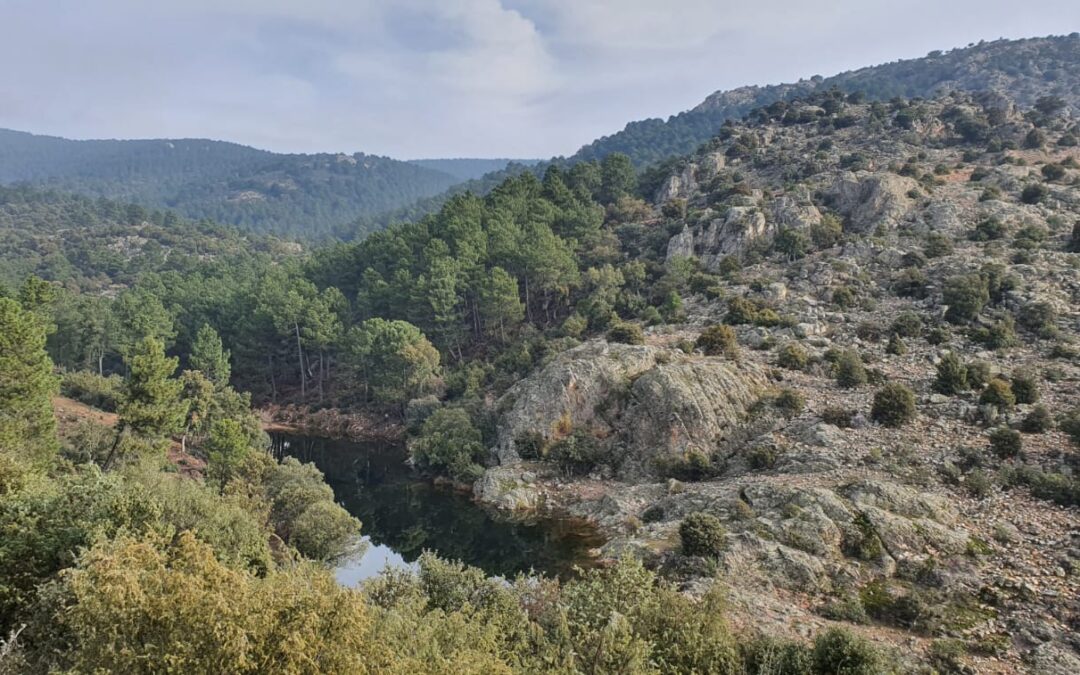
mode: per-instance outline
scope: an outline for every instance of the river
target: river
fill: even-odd
[[[424,550],[431,550],[442,557],[462,561],[495,576],[510,577],[518,573],[532,571],[566,578],[572,575],[575,566],[587,567],[592,561],[588,551],[604,542],[595,530],[579,520],[552,517],[523,522],[512,522],[495,517],[465,494],[448,487],[435,485],[414,473],[406,463],[406,452],[401,444],[371,443],[276,433],[272,435],[272,450],[278,457],[288,455],[314,464],[324,473],[340,504],[362,521],[362,531],[367,544],[364,554],[341,564],[335,573],[341,583],[351,586],[380,572],[385,566],[410,566]]]

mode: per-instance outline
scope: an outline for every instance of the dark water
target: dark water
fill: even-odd
[[[550,575],[570,576],[575,565],[589,566],[588,550],[604,543],[597,533],[579,520],[551,518],[522,523],[496,519],[466,494],[422,480],[407,467],[405,449],[398,444],[364,443],[305,436],[274,434],[273,451],[278,456],[289,455],[316,465],[323,471],[339,502],[362,522],[362,531],[369,544],[363,556],[338,568],[338,579],[349,586],[378,573],[385,565],[409,565],[425,550],[433,551],[445,558],[459,560],[480,568],[492,575],[507,576],[532,570]]]

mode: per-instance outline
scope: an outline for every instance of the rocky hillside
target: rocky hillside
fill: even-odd
[[[171,208],[190,218],[207,218],[258,232],[307,237],[326,236],[359,217],[395,209],[441,192],[461,180],[452,174],[424,166],[366,154],[277,154],[231,143],[199,139],[117,140],[77,141],[0,129],[0,184],[26,183],[91,196],[131,201],[150,208]]]
[[[1067,36],[985,42],[944,52],[935,51],[922,58],[903,60],[825,77],[817,76],[794,83],[743,87],[714,93],[696,107],[663,120],[651,119],[629,123],[622,131],[599,139],[579,150],[572,160],[598,159],[614,152],[627,153],[637,165],[647,165],[667,158],[692,152],[715,134],[726,120],[741,118],[751,110],[774,102],[804,97],[814,92],[837,88],[846,93],[858,92],[869,99],[886,101],[896,97],[908,98],[933,96],[940,91],[996,92],[1006,93],[1022,105],[1032,105],[1040,96],[1061,95],[1074,112],[1080,110],[1080,83],[1076,78],[1080,61],[1080,33]]]
[[[1014,100],[992,92],[886,104],[820,93],[755,110],[743,123],[728,123],[700,153],[681,160],[657,191],[648,217],[619,235],[643,242],[641,257],[685,281],[680,320],[645,330],[643,344],[623,330],[563,353],[506,392],[492,407],[498,432],[490,469],[476,485],[477,497],[505,510],[560,508],[595,521],[609,537],[604,556],[632,550],[695,592],[720,583],[741,621],[778,635],[806,635],[839,622],[895,648],[899,665],[948,672],[1080,673],[1080,288],[1080,155],[1075,100],[1045,98],[1041,89]]]

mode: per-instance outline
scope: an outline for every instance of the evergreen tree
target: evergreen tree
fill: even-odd
[[[600,203],[609,204],[615,203],[621,197],[635,193],[637,181],[636,173],[629,157],[621,153],[612,153],[603,159],[600,167],[601,179],[601,187],[599,197]]]
[[[230,352],[223,348],[222,340],[215,329],[208,324],[203,324],[199,330],[192,346],[190,361],[193,368],[203,373],[215,386],[222,387],[228,384],[231,372],[230,363]]]
[[[178,359],[166,357],[163,343],[159,340],[148,336],[139,342],[127,364],[129,373],[124,383],[121,398],[118,404],[119,425],[116,440],[105,463],[106,468],[110,465],[121,437],[128,428],[142,438],[153,443],[160,443],[170,436],[183,430],[189,403],[181,397],[184,384],[181,380],[172,378],[178,364]]]
[[[512,328],[524,318],[524,309],[520,300],[517,280],[502,268],[494,267],[483,285],[480,292],[481,312],[488,326],[497,326],[500,339],[506,340],[506,328]]]
[[[376,318],[365,321],[351,330],[347,338],[347,347],[351,360],[363,383],[377,401],[388,403],[401,403],[429,388],[439,374],[439,353],[416,326],[404,321]]]
[[[0,297],[0,452],[8,451],[39,460],[46,458],[58,448],[51,398],[56,391],[56,379],[52,372],[52,364],[45,350],[45,327],[29,311],[23,310],[15,300]]]

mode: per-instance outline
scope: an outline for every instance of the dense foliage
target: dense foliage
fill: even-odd
[[[441,192],[460,180],[453,175],[419,165],[371,155],[305,155],[277,154],[225,142],[204,140],[78,141],[0,130],[0,184],[23,182],[91,196],[121,199],[154,208],[169,207],[191,218],[207,218],[256,231],[312,238],[334,234],[337,228],[361,216],[388,211]]]

